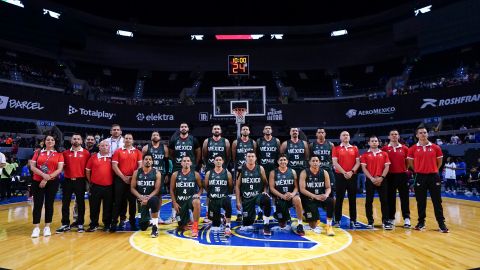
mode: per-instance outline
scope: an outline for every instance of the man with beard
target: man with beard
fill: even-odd
[[[264,136],[257,139],[258,152],[259,156],[259,163],[265,170],[266,175],[269,176],[271,171],[275,169],[277,166],[276,162],[278,158],[280,150],[280,140],[277,138],[272,136],[272,125],[268,124],[264,126],[263,132]]]
[[[150,154],[153,158],[153,162],[152,167],[161,173],[162,178],[160,183],[160,187],[164,186],[166,193],[169,193],[168,177],[166,174],[166,160],[168,159],[169,153],[168,148],[165,144],[161,143],[161,137],[158,131],[153,131],[151,135],[151,143],[145,145],[142,149],[142,155]],[[159,218],[159,223],[171,223],[171,219],[167,220],[166,222]],[[161,207],[162,200],[159,200],[160,205],[158,206]],[[159,195],[161,195],[161,191],[160,189]]]
[[[289,161],[289,167],[295,170],[298,176],[306,167],[306,162],[309,158],[308,146],[307,142],[299,139],[299,129],[294,127],[290,128],[290,136],[291,136],[290,140],[283,142],[280,149],[280,153],[286,154]]]
[[[246,161],[246,153],[250,151],[256,152],[257,146],[255,141],[249,137],[250,133],[250,127],[244,124],[241,128],[241,137],[236,139],[232,144],[232,158],[234,162],[235,172],[234,179],[238,179],[238,173],[242,168]],[[237,212],[237,221],[242,221],[242,215]]]
[[[95,138],[93,135],[89,134],[86,136],[85,143],[85,149],[91,154],[97,153],[99,152],[99,148],[97,147]]]
[[[69,218],[70,214],[70,207],[71,197],[74,192],[76,200],[78,205],[77,232],[82,233],[84,232],[83,223],[84,225],[85,203],[84,199],[86,188],[86,179],[85,170],[90,154],[87,150],[82,147],[82,138],[80,134],[73,134],[71,140],[71,148],[63,152],[64,162],[64,172],[65,178],[62,184],[62,226],[55,231],[58,233],[62,233],[70,230],[70,222]]]
[[[181,163],[183,156],[189,156],[192,163],[191,167],[193,171],[201,160],[201,149],[198,140],[193,136],[189,134],[189,128],[188,124],[184,122],[180,124],[180,133],[178,137],[174,137],[169,143],[169,155],[172,160],[173,164],[173,172],[177,171],[182,169]]]
[[[152,228],[151,237],[154,238],[158,237],[158,225],[159,211],[161,203],[161,194],[159,197],[159,193],[161,185],[161,173],[153,167],[154,158],[150,153],[146,153],[143,157],[143,166],[134,173],[132,177],[130,189],[132,194],[136,197],[139,203],[139,211],[141,215],[139,223],[140,229],[144,232],[152,223]],[[149,214],[151,209],[151,215]]]
[[[191,169],[191,161],[189,156],[185,156],[181,158],[182,169],[173,173],[171,181],[170,192],[172,203],[177,214],[178,227],[177,230],[181,231],[185,230],[190,220],[190,210],[192,211],[194,220],[191,232],[192,237],[198,237],[198,222],[200,214],[200,196],[202,192],[202,185],[199,173]]]
[[[230,143],[228,139],[222,137],[222,130],[220,125],[216,124],[212,126],[212,137],[206,139],[203,143],[202,150],[202,154],[204,161],[206,165],[206,173],[214,168],[215,168],[215,156],[222,156],[223,163],[222,165],[224,169],[230,158]],[[208,218],[208,212],[209,198],[208,196],[206,202],[207,208],[206,215],[204,219],[205,224],[211,222]]]
[[[173,163],[173,173],[182,169],[182,158],[186,156],[190,157],[190,166],[191,170],[195,171],[196,165],[200,164],[201,158],[201,149],[198,140],[193,136],[189,134],[189,127],[187,123],[184,122],[180,124],[179,135],[178,137],[172,137],[169,143],[169,156]],[[175,218],[176,214],[176,209],[172,206],[172,218]]]

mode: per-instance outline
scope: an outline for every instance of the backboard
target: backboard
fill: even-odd
[[[265,86],[240,86],[226,87],[213,87],[212,91],[213,103],[213,117],[233,117],[232,109],[240,104],[247,104],[248,113],[247,116],[265,116],[266,112],[266,90]]]

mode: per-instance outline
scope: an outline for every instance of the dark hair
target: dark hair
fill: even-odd
[[[251,150],[247,151],[245,154],[245,158],[247,154],[254,154],[256,157],[256,155],[255,151]]]
[[[120,125],[115,123],[116,124],[113,124],[112,123],[111,128],[118,126],[120,128],[121,128]]]
[[[49,138],[49,136],[53,138],[55,142],[54,149],[55,151],[59,151],[60,146],[59,143],[60,140],[59,139],[56,135],[57,134],[47,133],[46,133],[44,138],[41,140],[43,143],[43,147],[45,150],[46,146],[46,140],[48,136]]]
[[[398,129],[394,129],[396,128],[392,129],[388,132],[390,133],[396,131],[398,133],[399,133]]]
[[[154,130],[154,132],[153,130],[151,134],[153,135],[154,133],[158,133],[160,137],[160,132],[156,130]]]
[[[318,127],[317,130],[318,133],[318,130],[324,129],[322,130],[326,131],[325,128],[322,127]]]
[[[415,134],[417,134],[420,129],[424,129],[427,130],[428,133],[428,131],[426,127],[422,124],[418,126],[415,130]]]
[[[309,161],[313,160],[312,159],[312,158],[316,158],[315,157],[319,159],[320,161],[320,157],[317,155],[312,155],[311,157],[310,155]]]
[[[126,133],[125,132],[124,137],[128,135],[132,136],[133,139],[133,134],[131,133]]]
[[[224,156],[219,155],[215,156],[214,160],[215,159],[219,157],[223,159],[221,160],[224,160],[223,157]]]
[[[277,162],[281,159],[279,158],[285,157],[288,161],[288,156],[284,153],[283,153],[279,155],[277,161]]]
[[[370,139],[375,138],[378,140],[378,137],[375,135],[373,134],[369,136],[369,142],[370,140]]]
[[[145,159],[145,157],[150,156],[152,159],[153,161],[153,155],[150,153],[148,152],[144,154],[142,159]]]
[[[73,132],[72,137],[75,136],[81,136],[79,137],[83,138],[81,134],[79,133],[74,133]]]

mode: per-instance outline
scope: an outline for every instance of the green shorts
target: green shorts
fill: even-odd
[[[177,201],[180,207],[180,211],[176,214],[176,218],[179,226],[183,226],[187,225],[190,220],[190,210],[194,211],[193,210],[193,198],[191,198],[185,201]]]
[[[262,195],[264,194],[260,194],[248,199],[242,199],[242,209],[243,219],[242,223],[244,226],[248,226],[254,223],[256,216],[256,205],[260,206],[261,205]]]
[[[274,217],[279,221],[283,221],[281,222],[287,221],[291,219],[290,212],[290,208],[294,206],[293,205],[292,200],[288,201],[278,198],[276,198],[275,201],[276,208],[276,212],[274,213]]]

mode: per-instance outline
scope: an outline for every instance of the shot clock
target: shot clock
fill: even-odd
[[[228,58],[228,75],[231,76],[248,76],[249,74],[249,55],[229,55]]]

